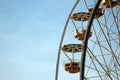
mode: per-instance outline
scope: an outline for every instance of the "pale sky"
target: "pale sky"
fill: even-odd
[[[70,10],[74,4],[74,0],[0,0],[0,80],[54,80],[57,56],[58,48],[64,25]]]
[[[76,0],[0,0],[0,80],[55,80],[55,74],[57,58],[58,50],[64,26],[66,22],[68,16]],[[59,80],[78,80],[79,76],[79,73],[75,74],[70,74],[64,70],[63,65],[63,63],[66,58],[65,54],[61,54],[60,65]],[[71,27],[69,27],[66,32],[64,44],[76,43],[81,43],[72,37],[72,32],[74,29],[71,25],[67,25]],[[75,10],[75,12],[82,11],[83,13],[86,9],[85,10],[85,5],[83,5],[82,0]],[[88,27],[85,21],[82,26],[81,22],[77,22],[79,23],[78,27]],[[90,1],[88,5],[88,7],[92,7],[94,1]],[[95,36],[92,36],[92,40],[95,40]],[[94,23],[96,28],[97,28],[98,24]],[[105,18],[101,17],[101,21]],[[77,56],[79,60],[79,58],[81,56]],[[89,60],[86,61],[89,63]],[[98,27],[98,29],[96,31],[100,29]],[[112,20],[112,19],[113,18],[109,19]],[[96,53],[99,51],[95,52]]]

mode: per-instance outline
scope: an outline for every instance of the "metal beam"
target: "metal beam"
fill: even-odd
[[[84,44],[83,50],[81,58],[81,62],[80,73],[80,80],[84,80],[85,75],[84,77],[85,69],[85,65],[86,55],[87,45],[90,32],[92,23],[93,23],[94,18],[96,11],[100,4],[102,0],[98,0],[94,8],[91,16],[89,22],[87,26],[87,30],[85,38],[83,42]]]

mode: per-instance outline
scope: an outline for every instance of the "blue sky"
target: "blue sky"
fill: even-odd
[[[68,1],[70,0],[58,0],[60,1],[54,0],[0,0],[0,80],[54,80],[56,62],[58,49],[59,43],[63,28],[69,12],[72,7],[73,3],[74,5],[74,0]]]
[[[61,38],[62,32],[68,16],[71,9],[76,0],[0,0],[0,80],[54,80],[55,76],[56,65],[57,59],[58,49]],[[79,73],[75,74],[70,74],[64,71],[63,67],[63,63],[66,58],[67,57],[63,54],[62,53],[60,60],[60,69],[59,80],[78,80],[79,76]],[[73,43],[80,43],[80,41],[76,41],[76,39],[74,39],[72,35],[72,31],[74,30],[73,25],[71,26],[69,23],[69,27],[66,32],[65,39],[63,43],[66,44]],[[74,12],[83,11],[87,10],[86,9],[84,4],[83,6],[82,0],[77,7]],[[93,1],[91,1],[87,3],[89,7],[92,7],[93,3]],[[82,24],[81,22],[79,23],[78,21],[78,25],[76,26],[80,28]],[[87,22],[84,22],[83,25],[85,27],[87,26]],[[91,37],[94,41],[95,36]],[[79,59],[80,55],[76,57]],[[97,26],[96,21],[94,24]],[[101,17],[102,21],[103,17]],[[89,64],[89,59],[88,62]]]

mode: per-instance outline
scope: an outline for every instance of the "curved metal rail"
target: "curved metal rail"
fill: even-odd
[[[55,80],[59,80],[58,79],[59,65],[60,59],[61,48],[65,34],[67,27],[67,26],[69,22],[69,18],[73,12],[80,0],[77,0],[72,9],[67,19],[63,32],[60,43],[58,53],[57,60],[56,71],[55,76]]]

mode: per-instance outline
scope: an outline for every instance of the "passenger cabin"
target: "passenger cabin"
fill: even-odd
[[[106,7],[107,8],[111,8],[115,6],[117,6],[117,1],[109,0],[102,0],[102,5]]]
[[[120,6],[120,0],[118,0],[117,5]]]
[[[96,11],[95,17],[93,18],[98,18],[102,16],[104,13],[103,14],[103,9],[102,8],[98,8]],[[93,12],[93,8],[88,8],[86,11],[86,12],[91,13]]]
[[[79,62],[67,62],[69,63],[65,63],[64,66],[65,71],[69,72],[70,73],[78,73],[80,71],[80,67]]]
[[[84,40],[86,32],[86,30],[84,29],[82,29],[82,33],[80,33],[76,31],[73,32],[73,35],[76,39],[80,40]],[[93,36],[92,35],[92,32],[90,32],[89,37]]]
[[[61,49],[65,52],[75,53],[80,52],[82,51],[83,47],[83,45],[81,44],[65,44],[67,45],[63,45]]]
[[[83,21],[81,22],[88,21],[90,18],[91,14],[87,12],[78,12],[80,13],[75,13],[69,17],[71,18],[69,19],[72,19],[76,21]]]
[[[93,8],[89,8],[89,10],[88,8],[86,12],[83,12],[75,13],[69,17],[72,19],[78,21],[83,21],[81,22],[88,21],[89,20],[93,10]],[[102,16],[103,14],[103,9],[102,8],[98,8],[97,10],[94,18],[98,18]]]

